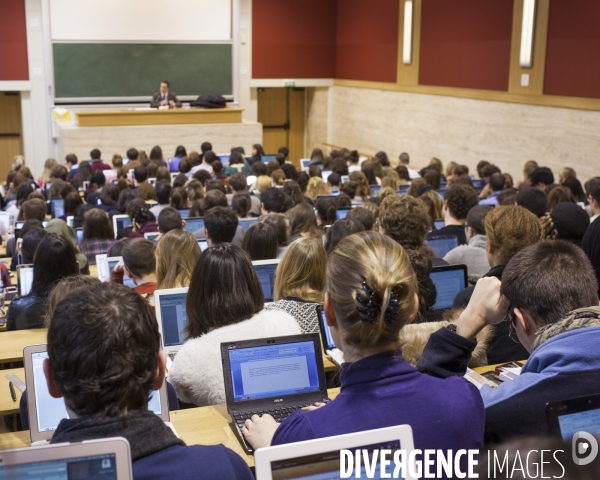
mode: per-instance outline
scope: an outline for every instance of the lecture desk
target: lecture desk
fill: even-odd
[[[44,344],[47,342],[46,329],[43,328],[39,329],[21,330],[0,332],[0,364],[15,362],[23,361],[23,350],[26,346],[31,345]]]
[[[25,379],[24,368],[16,368],[12,369],[0,370],[0,416],[19,413],[19,406],[22,393],[15,385],[14,389],[16,396],[16,401],[13,400],[10,393],[9,381],[5,376],[9,374],[14,374],[25,384]]]
[[[239,454],[250,467],[254,465],[253,455],[246,455],[229,425],[230,419],[224,404],[211,406],[188,409],[170,412],[170,420],[181,439],[188,445],[193,445],[197,444],[208,445],[222,444]],[[22,431],[0,434],[0,449],[18,448],[31,445],[29,431]],[[328,389],[329,398],[333,399],[339,394],[340,388]]]

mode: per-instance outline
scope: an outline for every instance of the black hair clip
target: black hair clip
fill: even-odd
[[[379,294],[369,287],[365,279],[363,280],[362,287],[367,296],[357,295],[357,300],[361,306],[357,308],[361,318],[361,320],[371,324],[376,324],[381,311],[383,301]],[[400,306],[399,303],[399,295],[392,292],[390,295],[388,306],[385,313],[385,324],[392,324],[397,318]]]

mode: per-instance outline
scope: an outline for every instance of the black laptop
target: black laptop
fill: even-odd
[[[437,257],[442,258],[450,251],[458,246],[458,240],[456,235],[441,235],[431,234],[425,241],[428,247],[435,253]]]
[[[284,421],[291,413],[301,408],[315,403],[328,401],[324,368],[319,333],[298,335],[222,343],[221,349],[227,408],[232,420],[231,426],[245,451],[250,454],[254,449],[244,440],[241,430],[246,420],[255,415],[271,414],[278,422]]]
[[[561,437],[563,441],[570,443],[575,434],[582,431],[595,436],[600,436],[600,394],[585,396],[556,402],[548,403],[546,407],[546,413],[550,434]]]

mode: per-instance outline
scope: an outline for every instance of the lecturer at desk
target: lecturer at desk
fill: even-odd
[[[170,108],[178,108],[182,106],[181,102],[178,100],[175,94],[170,92],[169,89],[170,85],[168,81],[162,81],[160,84],[160,91],[154,94],[151,103],[151,107],[156,108],[163,106],[167,106]]]

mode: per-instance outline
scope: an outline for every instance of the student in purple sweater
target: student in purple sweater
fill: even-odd
[[[50,394],[54,397],[64,397],[67,408],[77,416],[60,421],[51,443],[74,442],[112,437],[124,437],[130,442],[134,478],[153,480],[232,479],[253,480],[253,476],[243,459],[222,445],[208,446],[186,446],[157,415],[148,410],[148,399],[151,390],[160,388],[165,378],[166,356],[160,349],[160,339],[156,319],[152,308],[146,300],[129,288],[110,282],[78,289],[72,292],[55,307],[48,330],[48,348],[49,360],[44,361],[44,369]]]
[[[253,448],[283,444],[404,424],[409,424],[413,429],[415,449],[480,449],[483,445],[484,423],[484,407],[477,388],[460,377],[440,379],[420,373],[403,359],[398,342],[400,328],[412,321],[418,311],[417,284],[408,255],[397,242],[371,230],[349,236],[340,242],[328,259],[324,308],[334,341],[345,354],[341,375],[341,391],[337,398],[326,405],[318,404],[293,414],[280,425],[269,415],[251,417],[242,431]]]

